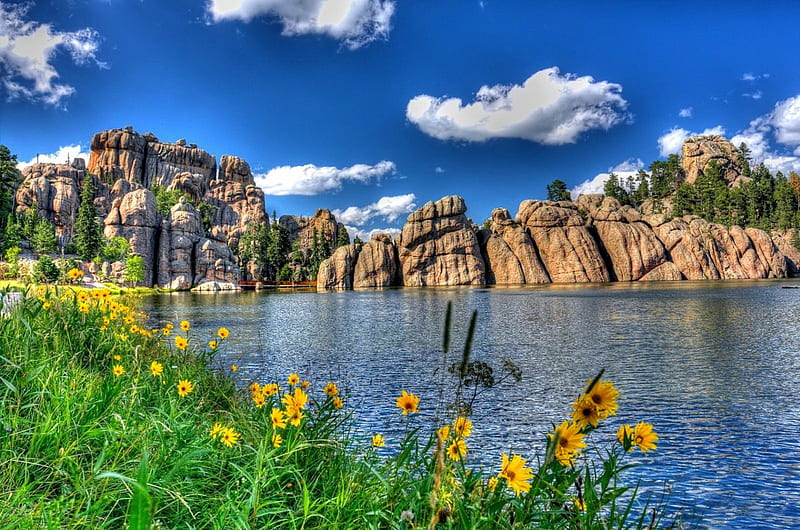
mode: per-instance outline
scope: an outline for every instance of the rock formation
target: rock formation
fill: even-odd
[[[492,235],[480,233],[482,249],[486,263],[488,283],[549,283],[551,280],[539,257],[535,244],[526,230],[516,221],[511,218],[509,212],[503,208],[499,208],[492,211],[490,231]],[[503,268],[511,268],[502,272]],[[517,265],[520,270],[516,272]],[[510,250],[511,256],[507,255]]]
[[[328,209],[318,209],[312,217],[301,217],[290,215],[284,215],[280,217],[279,223],[287,229],[289,233],[289,239],[293,243],[297,240],[298,249],[307,256],[313,246],[315,234],[319,241],[325,241],[332,250],[335,247],[340,226],[342,226]]]
[[[520,204],[517,220],[524,226],[534,241],[551,280],[556,283],[569,282],[603,282],[610,281],[611,277],[595,240],[587,228],[575,204],[567,201],[555,203],[547,201],[538,201],[526,200]]]
[[[144,284],[151,286],[156,280],[155,274],[156,264],[156,250],[162,222],[162,216],[158,210],[155,198],[151,191],[143,187],[126,194],[123,198],[115,200],[109,213],[105,220],[104,235],[108,238],[119,236],[129,240],[132,253],[142,257],[144,264]]]
[[[323,261],[320,265],[317,278],[317,290],[348,290],[353,288],[353,279],[356,260],[358,256],[358,252],[354,243],[337,248],[331,257]]]
[[[466,207],[462,198],[457,196],[447,196],[435,202],[428,202],[421,208],[409,215],[407,222],[397,239],[397,246],[403,285],[410,286],[443,285],[485,285],[485,266],[476,234],[465,215]]]
[[[721,174],[730,185],[737,186],[742,180],[748,178],[742,176],[743,168],[739,160],[738,150],[733,144],[723,137],[714,135],[696,136],[688,138],[682,146],[681,164],[685,172],[687,183],[692,184],[696,181],[698,176],[705,173],[712,162],[716,164]]]
[[[364,244],[358,255],[353,275],[353,288],[362,288],[385,287],[398,285],[398,261],[396,247],[390,236],[386,234],[375,234],[368,243]]]

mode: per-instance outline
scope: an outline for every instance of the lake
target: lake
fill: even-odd
[[[636,450],[626,461],[642,464],[625,474],[631,486],[641,479],[641,487],[656,495],[668,490],[671,506],[701,513],[703,528],[800,528],[800,290],[782,288],[800,285],[792,280],[553,285],[507,288],[433,288],[331,293],[263,291],[213,295],[181,293],[146,297],[143,307],[157,326],[165,320],[191,320],[193,337],[206,343],[221,325],[232,332],[217,360],[222,367],[237,363],[242,387],[253,380],[282,382],[294,370],[320,388],[330,379],[349,390],[345,404],[356,409],[363,433],[382,432],[389,443],[403,425],[394,402],[402,389],[420,395],[422,413],[412,421],[420,425],[431,422],[442,395],[443,364],[458,360],[472,311],[479,311],[472,359],[489,362],[499,376],[502,357],[507,357],[522,369],[523,381],[502,383],[483,394],[475,405],[469,460],[499,472],[500,452],[516,452],[533,459],[543,451],[545,433],[569,416],[573,399],[602,367],[621,392],[619,413],[588,438],[603,448],[621,423],[651,422],[660,436],[658,450],[645,455]],[[453,302],[453,343],[449,359],[442,360],[442,332],[447,302]]]

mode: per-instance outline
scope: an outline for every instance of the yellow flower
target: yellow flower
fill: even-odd
[[[164,329],[163,327],[163,333],[165,336],[169,336],[171,332],[171,329],[165,327]]]
[[[230,367],[231,372],[236,372],[238,370],[238,366],[234,364]]]
[[[593,427],[597,427],[600,419],[600,414],[598,409],[593,400],[588,396],[583,396],[571,405],[574,410],[572,418],[575,423],[583,429],[590,425]]]
[[[131,325],[130,330],[131,333],[135,334],[139,332],[139,330],[138,326],[134,324],[135,325]]]
[[[215,422],[210,432],[210,436],[212,439],[216,439],[225,429],[221,423],[219,422]]]
[[[69,280],[73,280],[73,281],[83,277],[83,272],[76,268],[73,268],[68,271],[67,276]]]
[[[253,395],[252,398],[256,406],[256,408],[260,408],[266,404],[265,396],[261,393],[260,392]]]
[[[273,447],[277,448],[280,447],[283,442],[282,436],[277,433],[272,436],[271,440]]]
[[[379,448],[385,446],[385,441],[382,435],[380,434],[376,434],[372,436],[372,445]]]
[[[262,390],[261,384],[255,381],[250,384],[248,388],[250,392],[254,395],[261,392]]]
[[[193,391],[194,389],[192,382],[188,380],[180,380],[177,385],[178,392],[179,396],[184,397]]]
[[[113,358],[115,361],[119,361],[121,360],[121,356],[119,354],[115,354],[113,357]]]
[[[286,412],[290,424],[294,426],[299,426],[304,416],[302,409],[298,408],[289,408]]]
[[[88,313],[89,311],[89,307],[88,305],[84,303],[85,304],[80,304],[79,309],[80,312],[83,313]]]
[[[615,415],[618,408],[616,400],[619,395],[619,391],[614,386],[612,382],[599,380],[590,391],[586,392],[586,397],[592,401],[597,409],[600,419],[604,419],[609,416]]]
[[[150,370],[153,376],[155,377],[159,377],[162,375],[163,371],[163,365],[160,363],[156,361],[152,361],[150,366]]]
[[[273,383],[269,384],[267,384],[263,386],[263,391],[266,396],[269,396],[277,394],[279,390],[277,384]]]
[[[225,339],[229,336],[229,332],[227,328],[223,327],[222,327],[218,329],[217,335],[218,335],[220,339]]]
[[[400,397],[397,398],[396,405],[402,409],[402,414],[414,413],[418,412],[419,397],[418,397],[413,394],[409,394],[404,390],[403,390]]]
[[[180,328],[184,331],[189,331],[190,327],[190,323],[187,321],[185,320],[180,322]]]
[[[453,428],[454,432],[459,436],[465,438],[469,436],[473,427],[473,423],[465,417],[457,417],[454,423]]]
[[[134,318],[134,317],[129,315],[125,317],[124,318],[123,320],[126,325],[129,325],[133,323],[135,319]]]
[[[308,388],[310,386],[310,382],[306,380],[303,380],[300,386],[304,389]]]
[[[115,365],[112,369],[112,373],[116,376],[118,377],[125,373],[125,370],[122,365]]]
[[[188,339],[185,338],[181,336],[176,336],[174,340],[176,348],[180,349],[181,350],[185,350],[188,344]]]
[[[496,488],[498,483],[498,478],[494,476],[488,480],[487,484],[487,488],[492,492],[494,492]]]
[[[447,440],[450,434],[450,426],[448,425],[444,425],[444,426],[438,429],[437,431],[437,435],[443,442]]]
[[[335,408],[339,409],[343,408],[344,405],[342,399],[338,396],[337,396],[333,398],[332,402]]]
[[[515,491],[517,496],[523,491],[528,492],[531,486],[529,482],[533,475],[531,469],[524,467],[526,460],[515,454],[510,461],[507,454],[503,453],[502,458],[502,467],[499,476],[507,481],[507,485]]]
[[[222,433],[219,439],[225,445],[230,448],[239,442],[240,434],[236,432],[233,428],[226,428]]]
[[[174,327],[174,326],[171,322],[168,322],[164,325],[164,329],[172,330]]]
[[[46,301],[42,304],[42,308],[45,310],[49,309],[52,305],[53,304],[49,301]]]
[[[655,443],[659,438],[653,430],[653,425],[641,422],[634,427],[633,434],[632,443],[638,447],[644,452],[657,449]]]
[[[277,428],[284,429],[287,425],[287,419],[285,414],[282,410],[277,408],[273,408],[270,416],[272,425],[274,429]]]
[[[467,453],[467,448],[464,440],[459,438],[459,439],[454,440],[452,444],[447,448],[447,455],[451,460],[458,461]]]
[[[300,379],[298,374],[294,373],[290,374],[287,380],[288,384],[291,385],[295,385],[299,383]]]
[[[209,347],[213,350],[217,348],[218,347],[218,343],[216,340],[212,340],[208,343],[209,345]]]
[[[583,499],[575,497],[572,500],[573,505],[576,510],[581,511],[586,511],[586,505]]]
[[[339,391],[336,384],[332,382],[330,382],[325,386],[324,391],[328,396],[333,397],[337,395]]]
[[[580,449],[587,447],[583,441],[584,435],[581,431],[580,426],[576,423],[564,421],[561,425],[555,428],[554,433],[549,433],[548,436],[551,440],[556,440],[554,455],[559,462],[565,466],[571,466]]]
[[[287,409],[301,409],[305,407],[307,403],[308,399],[308,395],[300,388],[295,388],[293,394],[286,394],[282,399],[282,401],[285,405]]]
[[[620,444],[622,444],[626,451],[631,451],[633,448],[632,441],[634,436],[633,433],[633,428],[629,425],[623,425],[618,428],[617,434],[617,438]]]
[[[88,300],[89,299],[89,295],[86,291],[82,291],[78,293],[77,297],[79,301],[84,302]]]

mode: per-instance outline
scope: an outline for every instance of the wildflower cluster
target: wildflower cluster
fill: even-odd
[[[210,436],[212,440],[217,440],[229,448],[230,448],[239,443],[240,434],[231,427],[227,427],[218,422],[215,422],[210,432]]]

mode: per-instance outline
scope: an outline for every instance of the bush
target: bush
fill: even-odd
[[[106,261],[113,262],[126,260],[130,254],[131,246],[128,240],[119,236],[114,236],[106,241],[105,245],[101,251],[101,258]]]
[[[46,255],[42,255],[33,268],[33,277],[35,282],[50,283],[57,281],[61,275],[61,272],[52,259]]]

